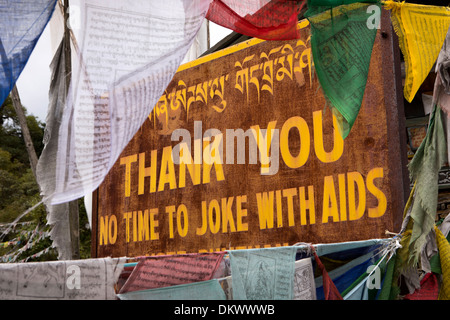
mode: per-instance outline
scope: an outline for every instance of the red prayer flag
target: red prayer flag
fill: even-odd
[[[420,288],[416,289],[414,293],[405,295],[403,300],[438,300],[439,289],[439,285],[438,280],[436,274],[431,272],[426,274],[423,278],[420,283]]]
[[[209,8],[206,18],[211,21],[217,24],[237,32],[241,34],[266,40],[290,40],[299,38],[299,32],[297,29],[298,15],[306,2],[306,0],[262,0],[258,1],[252,0],[213,0]]]
[[[206,253],[148,257],[141,260],[137,264],[124,285],[120,290],[120,294],[128,292],[165,287],[201,281],[211,280],[219,266],[225,253],[223,252]]]
[[[314,257],[318,267],[321,270],[323,279],[323,285],[325,300],[343,300],[342,296],[341,295],[328,274],[324,266],[321,262],[318,256],[314,250]]]

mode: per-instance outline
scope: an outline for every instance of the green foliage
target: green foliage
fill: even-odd
[[[28,155],[23,138],[20,125],[10,97],[8,97],[0,109],[0,235],[2,234],[6,226],[28,209],[41,201],[39,188],[31,169]],[[34,231],[47,232],[51,229],[46,222],[47,213],[44,206],[41,205],[21,219],[14,229],[5,236],[0,236],[0,258],[14,256],[16,262],[27,259],[27,261],[45,261],[58,259],[56,249],[51,248],[48,253],[35,257],[29,257],[53,246],[50,237],[42,237],[38,242],[39,235]],[[81,258],[90,258],[90,240],[91,234],[83,199],[79,199],[80,231],[80,250]],[[36,119],[33,115],[28,115],[24,107],[28,127],[38,158],[43,149],[44,124]],[[5,246],[5,242],[14,240],[15,245]],[[26,244],[31,247],[25,251]]]
[[[11,154],[7,151],[3,150],[0,145],[0,223],[12,222],[17,216],[28,208],[39,202],[39,188],[32,173],[31,168],[17,160],[13,160]]]
[[[91,257],[91,232],[87,215],[83,199],[78,199],[79,207],[79,213],[80,217],[79,221],[80,231],[79,229],[80,241],[80,259],[86,259]]]
[[[5,101],[0,109],[0,147],[11,154],[12,160],[16,160],[21,163],[26,164],[29,168],[29,160],[21,130],[20,124],[12,103],[12,100],[9,96]],[[24,112],[26,116],[27,124],[37,156],[39,157],[44,147],[43,140],[45,124],[36,119],[33,115],[27,115],[27,111],[24,107]]]

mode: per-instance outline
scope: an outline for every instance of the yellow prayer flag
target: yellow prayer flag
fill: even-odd
[[[435,230],[440,259],[442,273],[443,279],[438,298],[440,300],[450,300],[450,244],[440,230],[435,226]]]
[[[407,101],[411,102],[436,61],[445,39],[450,25],[450,8],[446,7],[413,4],[389,0],[383,3],[386,9],[392,10],[391,19],[394,29],[399,38],[399,44],[405,60],[405,67],[406,75],[404,89],[404,96]]]

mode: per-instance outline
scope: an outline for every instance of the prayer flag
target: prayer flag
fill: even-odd
[[[439,291],[439,285],[436,274],[430,272],[426,274],[420,283],[420,289],[416,289],[415,293],[405,295],[404,298],[406,300],[437,300]]]
[[[438,248],[440,256],[442,275],[442,284],[440,290],[438,300],[450,300],[450,244],[440,230],[436,226],[435,228],[436,236]]]
[[[314,252],[314,257],[318,267],[322,274],[323,280],[323,284],[324,294],[325,300],[343,300],[343,299],[333,282],[324,266],[320,260],[316,252]]]
[[[410,216],[413,220],[411,238],[409,244],[409,255],[411,266],[416,264],[423,246],[426,242],[426,237],[433,228],[435,223],[435,219],[438,197],[438,176],[440,168],[447,159],[447,144],[444,130],[442,112],[441,108],[436,104],[430,118],[428,132],[408,166],[410,173],[411,180],[415,183],[414,201],[411,208]]]
[[[158,1],[136,0],[71,0],[70,5],[79,9],[78,29],[73,28],[73,43],[75,49],[72,53],[72,67],[73,75],[65,105],[58,108],[60,112],[55,117],[56,123],[46,123],[53,128],[50,147],[47,143],[46,148],[53,150],[54,161],[39,161],[38,179],[45,201],[54,204],[64,203],[81,197],[95,190],[101,183],[123,150],[147,118],[166,88],[186,54],[203,22],[211,0],[174,0]]]
[[[423,82],[429,73],[437,59],[447,34],[450,24],[450,9],[447,7],[442,7],[427,5],[421,5],[389,0],[384,2],[385,8],[392,11],[391,20],[395,31],[399,38],[399,44],[405,60],[405,67],[406,75],[404,87],[404,96],[407,101],[411,102]]]
[[[297,249],[294,247],[276,247],[274,248],[254,249],[229,251],[231,267],[233,295],[233,299],[240,300],[293,300],[293,292],[295,268],[295,256]]]
[[[30,0],[18,1],[0,0],[0,56],[1,60],[0,79],[0,107],[8,96],[24,68],[36,44],[49,20],[52,14],[57,0]]]
[[[340,131],[343,138],[347,137],[356,119],[360,109],[366,86],[373,46],[378,26],[367,26],[372,14],[368,6],[373,6],[379,8],[378,4],[357,3],[332,7],[316,5],[315,1],[309,1],[308,10],[305,15],[311,24],[311,46],[315,69],[322,90],[338,122]]]
[[[212,253],[192,254],[169,256],[158,256],[141,259],[136,266],[124,286],[121,288],[120,293],[126,293],[126,292],[165,287],[201,281],[211,280],[219,265],[223,258],[224,252],[220,253]]]
[[[267,40],[287,40],[299,38],[299,33],[297,29],[298,16],[306,1],[307,0],[264,0],[260,1],[248,0],[213,0],[208,11],[206,18],[211,21],[217,24],[245,35]]]
[[[225,294],[217,279],[212,280],[192,283],[155,289],[135,291],[122,294],[117,294],[117,297],[122,300],[226,300]]]

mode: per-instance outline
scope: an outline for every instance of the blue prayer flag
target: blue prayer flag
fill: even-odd
[[[12,0],[0,0],[0,57],[1,61],[0,76],[0,107],[8,96],[25,66],[35,46],[50,18],[55,7],[56,0],[24,0],[20,1]]]

